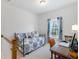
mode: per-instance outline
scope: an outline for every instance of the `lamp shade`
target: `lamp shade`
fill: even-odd
[[[77,31],[78,29],[78,25],[74,24],[76,25],[72,25],[72,30],[73,30]]]
[[[40,0],[40,4],[42,5],[46,5],[47,4],[47,0]]]

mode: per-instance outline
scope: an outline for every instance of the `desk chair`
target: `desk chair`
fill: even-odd
[[[50,46],[50,48],[54,46],[55,42],[56,41],[52,38],[49,38],[48,42]]]
[[[71,41],[73,38],[73,36],[65,35],[64,36],[65,40],[67,41]]]
[[[55,40],[53,38],[49,38],[48,40],[49,46],[50,44],[50,50],[52,46],[53,47],[55,44]],[[52,56],[53,56],[51,51],[51,59],[53,59]]]

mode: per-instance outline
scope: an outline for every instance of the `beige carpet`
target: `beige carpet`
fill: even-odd
[[[50,59],[51,55],[49,50],[50,48],[48,44],[47,44],[42,47],[34,51],[28,55],[27,55],[23,57],[21,53],[19,51],[18,53],[18,57],[16,58],[21,59]]]

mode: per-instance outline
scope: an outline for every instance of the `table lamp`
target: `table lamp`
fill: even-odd
[[[72,29],[73,33],[75,33],[77,37],[78,35],[78,26],[79,25],[76,24],[72,25]]]
[[[78,52],[78,41],[76,35],[77,37],[77,33],[76,33],[78,29],[78,26],[76,25],[72,25],[72,30],[75,32],[70,46],[70,50],[72,50],[76,52]]]

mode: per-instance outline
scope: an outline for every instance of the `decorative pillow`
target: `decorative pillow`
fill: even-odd
[[[37,31],[33,31],[35,32],[31,32],[33,33],[33,37],[39,37],[39,33]]]
[[[28,38],[32,38],[33,36],[31,32],[28,32],[27,34]]]
[[[26,33],[15,33],[15,37],[20,41],[22,41],[25,37],[26,39]]]

